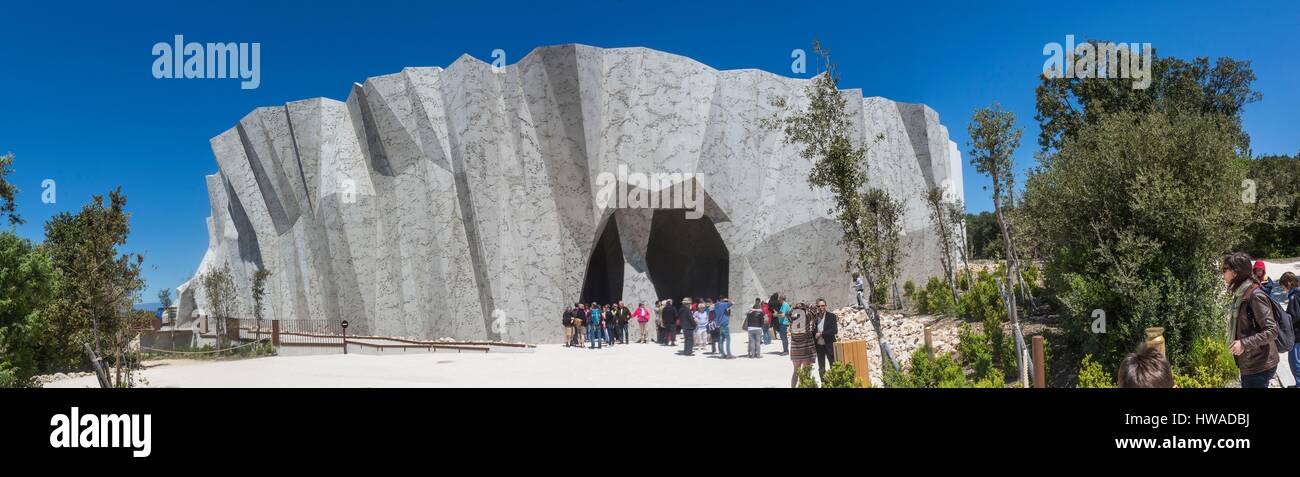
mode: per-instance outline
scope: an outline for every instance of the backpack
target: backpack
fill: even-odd
[[[1259,293],[1263,294],[1272,307],[1273,313],[1275,316],[1275,322],[1278,328],[1278,332],[1275,338],[1278,353],[1285,353],[1290,351],[1294,347],[1295,341],[1295,336],[1294,329],[1290,313],[1282,310],[1280,304],[1275,301],[1260,287],[1256,287],[1253,293]],[[1252,322],[1256,321],[1254,319],[1252,306],[1246,305],[1247,312]]]

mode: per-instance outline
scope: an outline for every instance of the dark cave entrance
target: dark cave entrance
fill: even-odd
[[[676,304],[684,297],[699,297],[710,298],[728,295],[729,253],[714,224],[707,216],[696,219],[686,219],[684,210],[667,209],[654,211],[646,257],[648,273],[659,299],[672,298]]]
[[[622,299],[624,262],[617,222],[612,215],[608,220],[593,251],[589,261],[585,276],[580,302],[588,304],[595,302],[602,304],[616,303]]]

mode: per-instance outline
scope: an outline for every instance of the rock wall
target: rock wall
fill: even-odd
[[[590,258],[605,226],[615,220],[623,259],[622,298],[630,302],[657,300],[654,284],[647,259],[654,210],[619,207],[601,197],[599,174],[617,174],[620,166],[639,173],[694,173],[696,178],[667,188],[699,191],[705,215],[726,245],[728,295],[743,303],[780,290],[795,300],[827,299],[842,304],[852,300],[838,228],[828,214],[827,193],[811,189],[805,180],[812,165],[759,121],[776,113],[769,100],[782,96],[795,108],[803,108],[806,81],[755,70],[719,71],[688,58],[643,48],[602,49],[577,44],[538,48],[517,63],[497,68],[465,55],[446,68],[411,68],[356,84],[345,102],[320,97],[256,110],[210,141],[220,171],[205,178],[213,211],[208,223],[210,244],[195,277],[229,264],[241,297],[249,297],[252,273],[260,266],[273,271],[263,314],[285,320],[349,320],[356,332],[393,336],[561,342],[560,311],[579,299]],[[939,275],[938,249],[921,194],[926,187],[943,184],[961,199],[961,158],[933,109],[847,91],[858,134],[866,141],[882,132],[885,139],[870,151],[870,182],[905,200],[903,280]],[[203,314],[207,299],[197,279],[180,286],[180,316]]]

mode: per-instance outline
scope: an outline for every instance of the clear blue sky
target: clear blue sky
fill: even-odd
[[[643,46],[689,56],[719,69],[758,68],[789,76],[790,52],[820,38],[841,66],[844,86],[900,101],[926,103],[936,110],[965,154],[967,121],[973,109],[997,101],[1017,114],[1026,139],[1016,158],[1020,172],[1033,165],[1037,131],[1033,118],[1034,88],[1044,60],[1043,44],[1064,41],[1065,35],[1151,43],[1165,56],[1229,56],[1252,61],[1263,100],[1246,108],[1245,121],[1255,153],[1300,153],[1300,6],[1293,0],[1226,2],[1190,1],[1089,3],[1065,2],[844,2],[642,2],[453,2],[408,2],[363,1],[319,1],[301,6],[267,2],[224,1],[212,6],[71,4],[31,6],[34,2],[8,2],[0,19],[0,82],[4,107],[0,119],[0,152],[15,152],[19,210],[28,221],[17,232],[41,241],[43,222],[57,212],[78,210],[91,196],[121,185],[128,195],[133,230],[127,250],[146,254],[146,301],[153,301],[158,289],[176,287],[193,273],[207,246],[205,219],[210,213],[203,178],[217,169],[207,141],[256,107],[318,96],[345,99],[351,83],[411,66],[445,66],[464,53],[490,61],[493,49],[504,49],[511,64],[538,46],[577,42],[602,47]],[[178,34],[199,42],[261,42],[261,88],[242,91],[235,80],[155,80],[151,74],[151,46]],[[966,199],[972,211],[990,209],[986,180],[966,165]],[[57,181],[58,203],[41,204],[41,181]]]

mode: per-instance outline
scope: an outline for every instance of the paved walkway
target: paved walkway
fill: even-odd
[[[566,348],[561,345],[539,345],[534,353],[413,353],[389,355],[338,354],[305,356],[283,356],[227,361],[202,361],[168,360],[153,363],[141,373],[150,387],[788,387],[792,366],[788,357],[771,353],[780,352],[780,341],[764,347],[764,357],[757,359],[744,358],[746,334],[734,332],[732,352],[741,356],[727,361],[698,351],[694,356],[678,356],[681,346],[672,349],[654,344],[619,345],[599,350]],[[49,383],[46,387],[96,387],[93,376]]]

